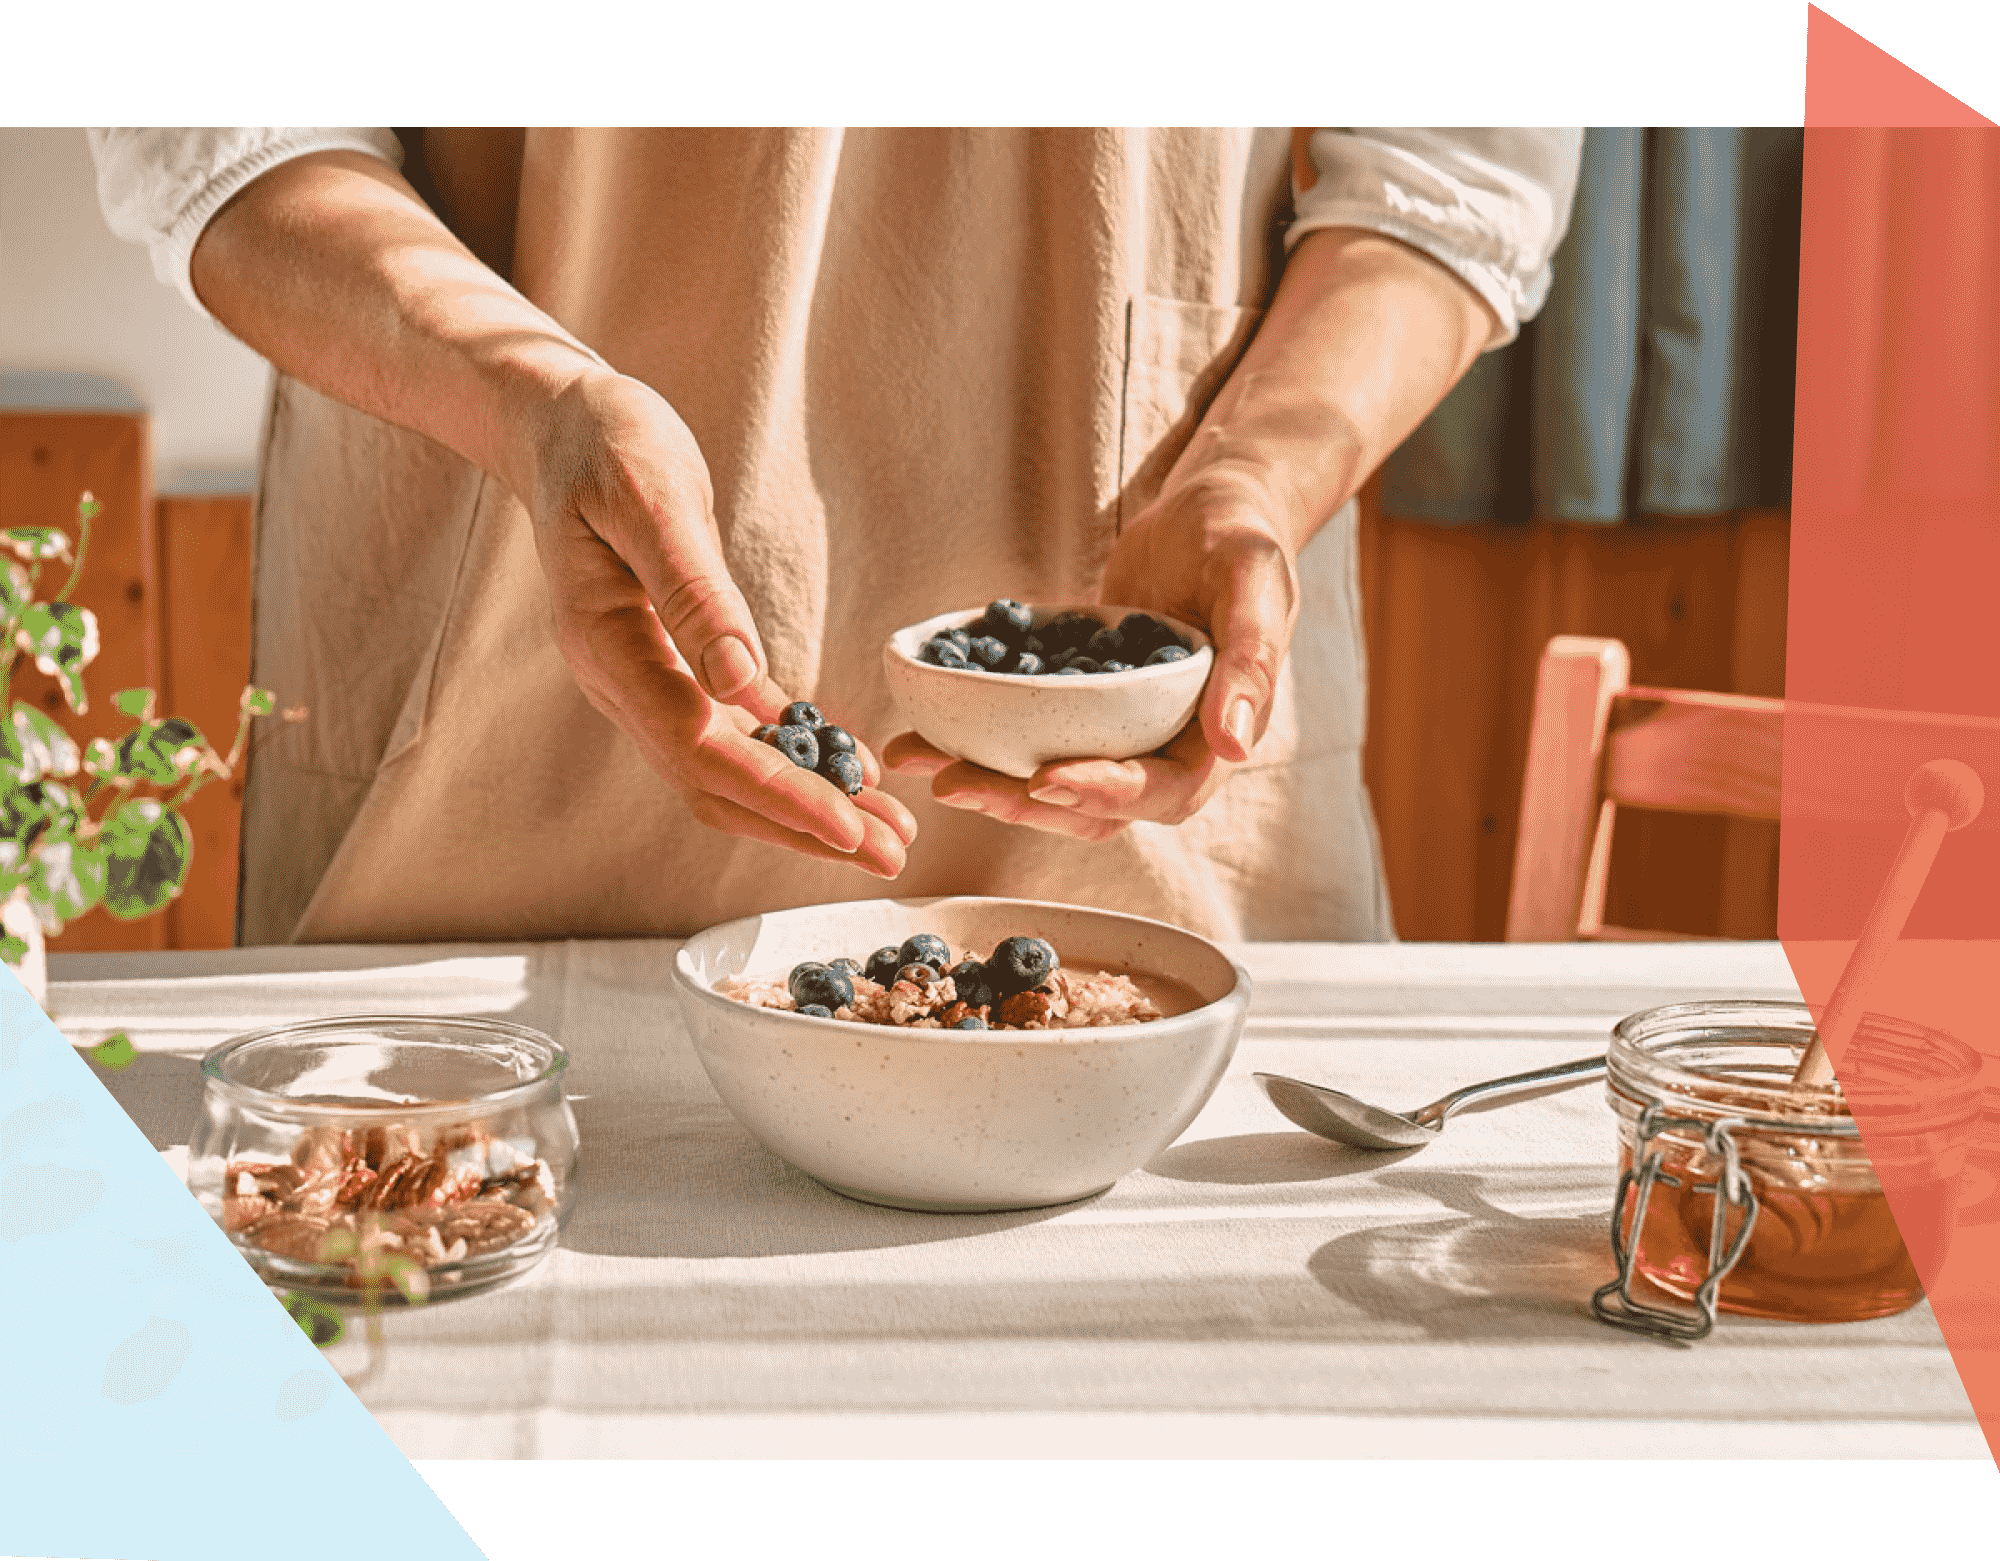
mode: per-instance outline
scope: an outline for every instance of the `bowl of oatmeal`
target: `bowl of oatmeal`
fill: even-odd
[[[1249,976],[1217,946],[1178,927],[1113,912],[1014,898],[949,897],[848,902],[767,913],[716,926],[689,939],[676,955],[674,981],[694,1051],[724,1104],[763,1146],[835,1191],[866,1202],[928,1211],[977,1212],[1051,1206],[1093,1196],[1158,1155],[1188,1127],[1222,1077],[1240,1035],[1250,998]]]

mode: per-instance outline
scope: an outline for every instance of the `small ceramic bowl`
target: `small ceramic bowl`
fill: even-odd
[[[1092,1196],[1159,1154],[1183,1132],[1210,1096],[1232,1057],[1251,1000],[1249,976],[1215,945],[1173,926],[1111,912],[1013,899],[954,897],[841,903],[775,912],[723,924],[690,938],[675,956],[675,985],[696,1053],[726,1107],[768,1149],[833,1189],[861,1201],[929,1211],[970,1212],[1044,1207]],[[752,1007],[714,990],[725,978],[778,976],[807,959],[856,958],[922,931],[942,936],[955,951],[987,951],[1008,935],[1037,935],[1054,944],[1065,966],[1165,975],[1192,989],[1193,1008],[1155,1021],[1072,1030],[988,1031],[902,1029]]]
[[[918,659],[920,648],[934,633],[973,624],[984,609],[949,612],[894,632],[884,646],[885,676],[906,725],[944,752],[1014,778],[1029,779],[1043,764],[1074,758],[1127,759],[1154,752],[1174,738],[1195,715],[1214,659],[1210,640],[1199,630],[1161,613],[1150,614],[1172,626],[1193,651],[1187,659],[1122,672],[1079,676],[1001,674],[941,667]],[[1133,608],[1051,605],[1034,608],[1038,628],[1062,611],[1083,610],[1114,626]]]

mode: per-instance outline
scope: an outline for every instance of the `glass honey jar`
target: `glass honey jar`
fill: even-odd
[[[1618,1123],[1621,1173],[1610,1236],[1619,1276],[1595,1294],[1592,1309],[1604,1321],[1685,1340],[1704,1337],[1720,1312],[1801,1322],[1837,1322],[1892,1315],[1915,1304],[1946,1253],[1968,1141],[1982,1106],[1980,1054],[1941,1032],[1874,1014],[1864,1018],[1845,1054],[1839,1083],[1794,1087],[1791,1077],[1814,1033],[1813,1016],[1803,1004],[1712,1000],[1633,1013],[1614,1028],[1607,1058],[1607,1097]]]

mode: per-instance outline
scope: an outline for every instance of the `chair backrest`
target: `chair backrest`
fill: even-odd
[[[1505,937],[1509,942],[1675,936],[1605,926],[1602,917],[1617,806],[1762,819],[1779,818],[1785,704],[1778,699],[1630,686],[1628,652],[1617,640],[1558,635],[1550,641],[1539,664]]]

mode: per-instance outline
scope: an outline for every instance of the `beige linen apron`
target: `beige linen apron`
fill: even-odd
[[[1152,493],[1252,332],[1276,279],[1290,196],[1284,131],[549,131],[503,140],[430,132],[421,159],[440,213],[533,301],[679,410],[708,460],[728,562],[760,626],[777,681],[879,747],[900,728],[878,670],[881,640],[898,625],[1004,594],[1037,602],[1093,599],[1120,526]],[[983,892],[1107,905],[1232,939],[1381,939],[1392,934],[1360,764],[1364,684],[1351,505],[1305,552],[1302,618],[1268,736],[1214,802],[1180,828],[1141,824],[1092,846],[932,804],[925,783],[889,777],[922,828],[898,885],[707,830],[577,690],[555,647],[528,520],[504,487],[438,446],[280,380],[268,429],[258,519],[254,676],[310,716],[276,735],[251,766],[244,831],[244,942],[512,939],[679,934],[760,909],[894,893]]]

